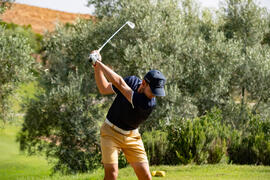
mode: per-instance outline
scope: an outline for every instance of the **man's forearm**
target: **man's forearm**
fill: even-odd
[[[100,66],[96,65],[95,69],[94,67],[95,78],[96,84],[100,93],[103,94],[110,94],[113,92],[108,91],[108,87],[110,84],[106,78],[105,78],[104,74],[101,69]]]
[[[132,103],[132,98],[133,92],[131,88],[127,85],[123,78],[116,73],[108,67],[101,62],[99,61],[97,61],[96,64],[97,67],[95,68],[100,68],[100,69],[104,74],[107,79],[123,94],[130,103]]]
[[[96,68],[100,68],[102,72],[103,72],[105,76],[112,84],[118,88],[121,86],[122,86],[123,83],[125,83],[122,77],[120,76],[108,67],[101,62],[97,62],[97,66],[99,66]]]
[[[98,68],[94,68],[95,76],[95,78],[96,84],[100,92],[104,91],[103,90],[103,88],[105,85],[104,80],[105,82],[107,81],[106,78],[105,79],[103,72],[99,69],[101,68],[96,67]]]

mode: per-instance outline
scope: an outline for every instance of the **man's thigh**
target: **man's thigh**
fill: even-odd
[[[148,162],[148,161],[144,147],[143,142],[139,133],[138,132],[130,135],[123,135],[115,131],[109,126],[105,123],[104,123],[101,128],[100,132],[101,138],[102,162],[107,164],[111,164],[118,163],[118,155],[121,148],[124,153],[126,157],[126,158],[129,163]]]
[[[126,137],[125,139],[125,143],[123,147],[122,146],[122,151],[123,151],[127,160],[130,164],[133,163],[148,163],[148,161],[146,153],[144,147],[143,142],[139,133],[130,137]]]
[[[115,138],[114,132],[112,132],[112,131],[108,125],[104,124],[103,124],[100,130],[100,137],[102,156],[102,163],[105,164],[118,164],[118,156],[120,149],[120,147]]]

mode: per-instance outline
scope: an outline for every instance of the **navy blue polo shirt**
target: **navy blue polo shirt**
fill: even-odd
[[[112,123],[118,127],[124,130],[132,130],[138,128],[139,125],[146,120],[156,105],[156,98],[149,99],[144,93],[138,93],[137,91],[139,87],[142,82],[138,77],[134,76],[131,76],[124,78],[125,81],[129,87],[133,90],[132,103],[132,104],[128,101],[122,93],[114,86],[112,86],[114,91],[117,95],[112,105],[111,106],[107,115],[107,119]]]

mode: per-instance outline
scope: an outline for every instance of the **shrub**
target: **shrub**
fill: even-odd
[[[151,130],[153,131],[145,132],[143,133],[142,137],[147,155],[148,157],[148,159],[151,165],[156,165],[165,164],[166,160],[166,154],[168,145],[167,134],[166,132],[163,132],[159,130]]]
[[[175,159],[173,164],[177,164],[181,163],[183,164],[194,163],[198,164],[211,163],[219,163],[221,159],[225,156],[226,152],[226,144],[225,142],[228,137],[228,127],[222,124],[221,119],[222,121],[221,111],[217,109],[214,109],[210,112],[209,112],[204,116],[190,120],[186,120],[179,123],[169,126],[168,131],[169,149],[169,153],[173,153],[170,156],[172,160]]]
[[[270,123],[269,119],[264,121],[257,115],[249,114],[248,118],[248,122],[246,128],[240,131],[235,130],[232,134],[230,141],[228,145],[228,151],[230,162],[238,164],[258,164],[269,165],[270,163]]]
[[[210,164],[216,164],[220,162],[221,162],[222,159],[226,156],[227,148],[225,139],[221,140],[223,139],[218,138],[214,140],[210,146],[209,150],[208,151],[208,157],[207,162]]]

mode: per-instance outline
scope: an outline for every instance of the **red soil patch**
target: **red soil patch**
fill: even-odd
[[[8,10],[2,15],[0,17],[4,22],[12,23],[20,25],[31,25],[34,32],[41,34],[42,34],[47,31],[52,31],[55,29],[55,25],[60,22],[61,23],[73,23],[79,18],[88,19],[92,19],[92,20],[96,19],[93,16],[85,14],[80,14],[70,13],[54,10],[27,5],[22,4],[14,3],[10,9]]]

